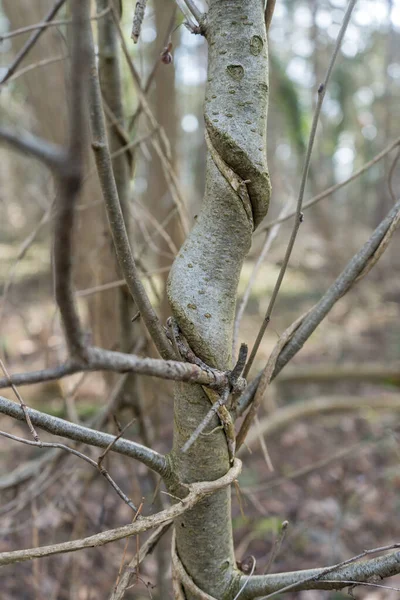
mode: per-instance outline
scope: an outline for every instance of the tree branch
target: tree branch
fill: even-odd
[[[110,530],[78,540],[63,543],[17,551],[0,553],[0,566],[58,554],[76,551],[86,548],[98,547],[124,538],[133,536],[171,521],[191,509],[201,500],[207,496],[231,485],[239,475],[241,470],[241,461],[236,459],[231,469],[223,477],[211,482],[199,482],[187,485],[188,495],[172,506],[154,515],[140,519],[129,525]]]
[[[203,19],[203,15],[199,9],[197,7],[194,1],[192,0],[183,0],[189,12],[196,20],[199,26],[200,24],[201,26]],[[185,15],[185,13],[182,9],[181,5],[180,7],[181,2],[177,2],[178,5],[184,13]]]
[[[0,139],[17,150],[38,159],[53,171],[59,171],[66,160],[66,154],[64,149],[60,146],[46,141],[26,131],[20,131],[17,133],[5,127],[0,127]]]
[[[84,427],[30,408],[26,409],[33,424],[42,429],[50,433],[83,443],[102,448],[106,448],[115,440],[115,436]],[[112,451],[121,454],[135,458],[157,473],[164,477],[168,472],[168,466],[166,458],[155,451],[135,442],[121,438],[116,441],[112,447]],[[25,421],[24,413],[18,404],[0,396],[0,413],[4,414],[21,421]]]
[[[328,188],[305,203],[303,204],[302,209],[303,211],[309,208],[325,198],[329,196],[356,179],[385,157],[394,149],[400,145],[400,136],[390,144],[373,158],[357,170],[347,179]],[[257,234],[267,231],[273,227],[288,220],[296,215],[296,210],[292,210],[285,215],[279,215],[279,217],[269,222],[263,227],[260,228],[256,233]]]
[[[141,544],[139,552],[135,555],[126,567],[119,581],[117,582],[109,600],[122,600],[127,590],[136,576],[137,575],[136,570],[146,556],[152,552],[160,539],[172,524],[167,522],[166,524],[160,525],[148,539],[142,544]]]
[[[90,4],[86,1],[74,0],[72,4],[72,24],[73,36],[71,66],[72,79],[71,83],[70,114],[70,136],[67,157],[64,170],[59,175],[59,193],[56,199],[56,206],[54,230],[54,262],[55,294],[69,351],[72,356],[86,361],[86,343],[79,316],[72,281],[72,273],[73,235],[76,203],[83,179],[86,122],[85,121],[85,90],[88,72],[89,45],[86,38],[85,31],[90,24]]]
[[[65,2],[65,0],[57,0],[54,5],[46,16],[43,21],[43,27],[38,28],[32,35],[23,46],[11,65],[7,70],[0,83],[0,85],[4,84],[13,74],[18,66],[25,57],[36,43],[42,34],[45,30],[45,25],[51,21],[63,5]]]
[[[336,41],[335,46],[326,74],[324,81],[318,88],[318,100],[313,119],[311,129],[304,166],[300,187],[295,216],[295,222],[282,265],[263,321],[244,371],[244,378],[248,375],[270,320],[290,258],[299,229],[303,219],[302,207],[304,195],[315,137],[321,110],[326,91],[337,56],[344,36],[348,26],[353,9],[357,0],[350,0]]]
[[[47,448],[62,450],[82,459],[100,472],[110,484],[123,501],[136,513],[139,511],[128,497],[109,474],[107,470],[102,466],[101,461],[105,453],[99,457],[98,463],[81,452],[62,443],[47,442],[43,442],[39,439],[35,441],[25,439],[3,431],[0,431],[0,436],[28,445],[37,447],[42,449]],[[115,442],[114,440],[106,449],[106,453]],[[117,438],[113,437],[115,441]]]
[[[126,281],[129,290],[135,302],[152,339],[163,358],[175,358],[173,350],[166,337],[165,333],[153,308],[141,281],[132,253],[121,208],[114,176],[107,139],[100,87],[98,77],[92,32],[89,24],[86,29],[86,36],[89,46],[90,75],[89,79],[90,101],[91,108],[90,113],[92,136],[92,143],[100,182],[114,244],[120,267]]]
[[[344,380],[356,382],[370,382],[394,385],[400,385],[400,363],[387,364],[373,363],[361,363],[354,363],[339,364],[335,363],[326,363],[310,365],[293,365],[285,368],[278,378],[278,383],[325,383],[340,382]]]
[[[382,394],[378,396],[371,396],[361,397],[345,395],[341,396],[324,396],[300,402],[286,406],[275,411],[267,417],[259,421],[256,429],[251,430],[246,439],[246,445],[250,447],[258,440],[260,435],[268,437],[275,434],[288,426],[292,423],[301,419],[309,419],[314,417],[318,417],[324,414],[353,412],[367,410],[375,410],[379,412],[385,410],[398,412],[400,409],[400,396],[393,394]]]
[[[322,568],[252,577],[242,595],[241,600],[250,600],[263,596],[263,600],[287,591],[297,591],[311,589],[342,589],[349,586],[349,581],[363,583],[375,578],[381,579],[395,575],[400,572],[400,551],[393,552],[385,556],[364,561],[358,559],[375,552],[398,548],[400,544],[396,544],[384,548],[366,551],[358,556],[328,568]],[[243,575],[241,579],[242,584],[247,578]]]
[[[276,364],[271,380],[275,378],[284,367],[297,353],[340,298],[347,293],[352,286],[366,271],[367,267],[378,253],[382,243],[386,249],[388,234],[392,235],[400,219],[400,202],[399,200],[386,217],[378,226],[369,239],[360,250],[350,261],[342,272],[317,304],[306,313],[303,321],[279,355]],[[261,374],[260,372],[255,379],[249,384],[239,400],[236,416],[240,416],[247,408],[251,402],[260,380]]]
[[[99,371],[130,372],[157,377],[163,379],[195,383],[216,388],[226,387],[229,383],[228,372],[214,370],[206,370],[193,363],[140,357],[134,355],[111,351],[90,346],[87,350],[87,360],[85,364],[75,361],[69,361],[57,367],[26,373],[14,374],[7,378],[0,378],[0,389],[10,387],[10,381],[15,385],[23,385],[54,380],[83,371]]]

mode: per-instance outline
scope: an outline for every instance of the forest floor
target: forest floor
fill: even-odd
[[[363,410],[328,413],[289,420],[265,439],[273,469],[268,465],[257,438],[241,455],[244,464],[239,490],[233,490],[233,516],[237,560],[248,565],[256,558],[256,573],[263,573],[282,521],[289,520],[287,533],[270,571],[274,572],[330,565],[371,548],[400,541],[400,414],[368,408],[368,398],[390,395],[400,400],[399,388],[389,382],[347,381],[280,383],[278,378],[270,387],[260,414],[260,420],[288,405],[319,398],[349,397],[366,399]],[[39,451],[0,438],[0,552],[81,537],[129,522],[131,515],[128,508],[90,467],[67,455],[48,462]],[[400,362],[400,285],[392,280],[385,286],[378,277],[372,285],[359,286],[338,304],[293,362],[298,365],[341,364],[377,362],[384,364]],[[40,598],[79,600],[106,599],[116,578],[124,551],[124,541],[107,546],[108,550],[96,549],[3,568],[1,582],[1,600],[36,600]],[[9,370],[14,373],[60,363],[64,351],[47,277],[27,282],[23,294],[18,286],[12,292],[3,323],[1,341]],[[20,388],[27,405],[64,417],[74,414],[83,422],[94,414],[107,399],[105,384],[99,374],[89,374],[82,379],[78,375],[59,382]],[[280,299],[269,330],[259,354],[255,371],[263,366],[283,329],[320,297],[318,290],[308,291],[301,278],[293,280]],[[152,421],[159,451],[168,451],[172,434],[171,385],[156,386],[150,378],[141,388],[149,410],[145,417]],[[114,477],[136,503],[144,499],[144,514],[152,512],[152,489],[144,467],[114,455],[107,463]],[[127,594],[127,599],[156,598],[157,561],[152,554],[143,565],[140,581]],[[265,294],[253,294],[241,328],[241,340],[252,344],[266,305]],[[392,600],[400,598],[400,576],[380,583],[389,588],[357,588],[351,593],[365,600]],[[293,600],[338,600],[349,596],[344,593],[306,591],[284,596]],[[26,426],[1,416],[1,429],[28,437]],[[29,478],[13,487],[9,480],[28,461]],[[125,436],[140,440],[138,423],[134,423]],[[130,540],[126,557],[132,558],[137,542]],[[119,416],[123,423],[131,420],[129,409]],[[2,395],[12,398],[11,390],[3,390]],[[94,458],[99,454],[93,449],[87,452]],[[43,433],[43,441],[52,437]],[[108,428],[115,433],[115,424]]]

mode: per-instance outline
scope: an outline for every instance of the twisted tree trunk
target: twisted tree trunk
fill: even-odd
[[[175,260],[169,279],[168,294],[173,314],[194,352],[209,365],[223,369],[230,369],[233,324],[238,281],[243,261],[250,247],[252,232],[267,212],[270,192],[266,155],[266,123],[268,96],[268,70],[267,41],[262,0],[211,0],[205,26],[209,50],[209,65],[205,104],[206,137],[208,148],[206,187],[203,206],[196,224]],[[237,591],[238,579],[233,548],[230,505],[230,489],[215,493],[175,522],[177,552],[187,572],[199,588],[216,598],[232,599]],[[185,482],[218,479],[229,469],[229,457],[226,439],[215,418],[187,453],[180,452],[182,447],[211,406],[207,397],[200,386],[177,384],[175,395],[175,419],[174,446],[171,458],[180,479]],[[187,599],[194,597],[186,590]]]

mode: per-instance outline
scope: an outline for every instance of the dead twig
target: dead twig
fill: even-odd
[[[136,45],[137,41],[138,42],[140,35],[142,25],[144,18],[146,8],[147,0],[137,0],[135,7],[132,28],[131,37]]]
[[[129,525],[106,531],[78,540],[23,550],[0,553],[0,566],[68,552],[72,552],[87,548],[97,547],[144,532],[148,530],[170,522],[192,508],[205,497],[231,485],[241,472],[241,460],[235,459],[234,464],[224,476],[212,482],[201,482],[185,485],[189,493],[177,503],[158,513],[141,519]]]
[[[327,71],[324,81],[318,88],[318,100],[312,123],[309,140],[296,208],[295,223],[286,251],[282,266],[271,297],[264,319],[249,357],[248,362],[244,371],[244,377],[247,377],[253,363],[263,337],[271,318],[276,301],[290,258],[298,232],[303,219],[302,207],[304,195],[315,137],[321,110],[326,91],[336,59],[340,49],[341,43],[348,26],[353,9],[357,0],[350,0],[336,41],[335,46]]]
[[[110,484],[122,500],[136,513],[138,509],[135,506],[109,474],[104,467],[86,455],[79,451],[64,444],[49,442],[44,442],[40,440],[36,441],[27,440],[18,436],[13,435],[6,432],[0,431],[0,436],[25,444],[42,448],[50,448],[63,450],[78,457],[97,469]]]
[[[44,31],[46,27],[41,27],[37,29],[27,41],[21,49],[10,66],[6,71],[0,83],[2,86],[13,74],[18,66],[27,55],[38,40]],[[50,22],[65,3],[65,0],[57,0],[53,6],[43,20],[43,24],[46,24]]]

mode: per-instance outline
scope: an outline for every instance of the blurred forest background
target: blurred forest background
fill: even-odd
[[[256,435],[242,455],[241,498],[233,494],[237,560],[257,557],[257,572],[262,573],[283,519],[291,523],[273,570],[299,569],[336,562],[368,548],[400,540],[400,425],[400,239],[397,233],[376,268],[337,305],[303,349],[274,382],[259,416],[274,470],[267,464]],[[280,333],[296,318],[316,302],[399,197],[400,181],[400,10],[400,0],[358,0],[324,101],[304,202],[349,178],[367,163],[373,162],[361,175],[307,209],[272,320],[252,374],[263,367]],[[192,223],[199,208],[204,188],[205,148],[202,112],[207,71],[207,44],[203,38],[192,34],[181,24],[184,19],[172,0],[149,0],[139,44],[130,41],[133,4],[124,0],[121,24],[133,59],[157,119],[170,140],[173,171],[160,160],[149,123],[137,114],[138,98],[125,61],[121,60],[123,77],[125,122],[120,135],[131,146],[122,156],[132,174],[126,213],[135,252],[149,294],[165,320],[169,314],[164,292],[168,269],[184,238],[177,221],[173,194],[182,195]],[[65,353],[52,290],[51,235],[54,188],[50,174],[40,164],[4,147],[0,149],[0,350],[11,374],[59,364]],[[254,236],[254,244],[243,269],[238,307],[268,233],[264,226],[295,205],[318,84],[323,80],[346,5],[346,0],[277,0],[270,32],[270,104],[268,120],[269,164],[273,190],[270,212]],[[71,456],[55,457],[0,439],[0,550],[10,550],[85,536],[127,522],[130,512],[101,478]],[[75,271],[82,311],[95,342],[109,348],[132,349],[131,319],[114,259],[97,177],[90,160],[80,204]],[[31,130],[59,143],[65,141],[68,85],[68,26],[49,27],[35,48],[0,89],[2,123]],[[108,546],[2,569],[0,598],[35,600],[39,598],[81,600],[108,598],[124,555],[124,540]],[[121,385],[121,376],[92,373],[20,389],[28,406],[82,423],[90,423]],[[172,433],[172,386],[142,377],[123,396],[117,418],[124,424],[137,417],[125,435],[168,452]],[[271,295],[293,225],[290,219],[271,230],[268,254],[262,260],[241,321],[239,340],[252,346]],[[0,80],[29,34],[9,36],[16,29],[40,22],[53,4],[51,0],[3,0],[0,4]],[[144,562],[139,579],[126,598],[169,598],[168,540]],[[109,459],[116,481],[124,482],[136,504],[144,497],[144,513],[151,514],[155,483],[142,465],[116,456]],[[399,598],[398,590],[357,588],[355,596],[371,600]],[[305,591],[285,596],[304,600],[345,598],[345,593]],[[26,427],[1,416],[1,428],[24,436]],[[172,30],[172,64],[162,64],[159,57]],[[373,408],[383,396],[391,410]],[[135,553],[135,540],[128,541],[127,557]],[[102,428],[116,432],[112,418]],[[146,342],[134,352],[149,352]],[[400,587],[400,576],[387,584]],[[55,18],[69,18],[65,8]],[[3,395],[13,399],[11,390],[1,390]],[[380,161],[373,159],[390,146]]]

